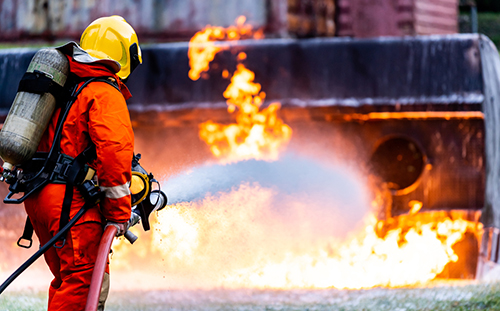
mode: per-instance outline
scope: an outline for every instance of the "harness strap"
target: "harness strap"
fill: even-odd
[[[43,186],[49,182],[49,178],[40,178],[43,172],[53,171],[58,161],[60,154],[60,144],[63,125],[70,109],[83,89],[90,83],[95,81],[104,82],[111,85],[121,92],[117,84],[103,77],[87,79],[82,86],[78,88],[78,83],[74,88],[65,106],[63,106],[58,119],[53,144],[43,167],[35,177],[30,181],[38,184],[30,193]],[[92,144],[88,147],[74,159],[67,171],[67,176],[64,199],[61,211],[60,224],[60,231],[69,223],[71,206],[73,195],[73,189],[77,182],[84,180],[86,176],[82,173],[86,163],[91,161],[96,158],[96,154],[95,145]],[[33,227],[28,218],[21,238],[17,241],[19,246],[20,241],[24,239],[31,242],[26,248],[30,247],[32,243]],[[23,82],[23,86],[20,85],[20,89],[30,87],[30,82]],[[62,247],[65,243],[65,237],[61,245],[54,244],[55,247]],[[32,75],[27,75],[30,78],[22,79],[26,81],[32,79]],[[47,80],[43,77],[36,77],[45,81]],[[45,75],[46,79],[51,79]],[[52,176],[55,174],[47,174]]]
[[[26,219],[24,230],[22,236],[18,239],[17,244],[19,247],[26,248],[30,248],[32,245],[33,239],[32,241],[33,234],[33,230],[34,232],[33,226],[30,220],[29,215]],[[22,241],[25,240],[29,242],[29,244],[27,245],[22,244],[21,241]]]
[[[104,82],[113,85],[119,92],[119,88],[105,77],[93,77],[95,78],[75,80],[76,84],[74,89],[70,96],[66,105],[62,109],[59,116],[57,123],[53,144],[49,153],[49,158],[48,160],[54,164],[57,160],[60,153],[60,144],[62,136],[62,129],[65,121],[70,109],[84,88],[92,82]],[[84,83],[78,88],[78,83],[84,80]]]
[[[96,154],[95,145],[92,144],[76,157],[68,171],[67,175],[64,199],[61,211],[60,224],[60,230],[69,222],[70,218],[71,202],[72,204],[74,186],[80,172],[82,172],[86,163],[96,158]],[[105,82],[112,85],[111,82],[106,79],[100,78],[92,78],[83,84],[73,97],[66,109],[65,113],[60,115],[58,122],[58,127],[62,127],[55,138],[54,143],[58,149],[57,155],[60,153],[61,130],[68,112],[72,105],[83,88],[93,81],[98,81]],[[55,247],[63,247],[66,239],[64,239],[61,246],[55,245]]]
[[[116,89],[121,93],[121,91],[117,83],[112,81],[109,79],[98,79],[94,81],[102,82],[106,83],[112,86]],[[114,81],[114,78],[113,79]]]
[[[65,191],[61,212],[60,223],[59,229],[61,230],[68,223],[70,219],[70,215],[71,205],[73,197],[74,186],[85,178],[86,172],[84,169],[86,163],[96,158],[96,154],[95,145],[92,144],[76,157],[71,165],[68,170],[67,175]]]

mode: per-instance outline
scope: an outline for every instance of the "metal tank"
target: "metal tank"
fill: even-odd
[[[4,160],[3,169],[11,171],[14,166],[21,164],[32,157],[36,151],[42,136],[48,124],[55,109],[56,103],[55,97],[50,93],[39,94],[20,91],[16,96],[2,128],[0,132],[0,157]],[[53,81],[62,87],[66,82],[69,72],[69,63],[65,55],[55,49],[50,48],[46,49],[42,49],[35,54],[28,67],[27,72],[36,73],[49,77]]]

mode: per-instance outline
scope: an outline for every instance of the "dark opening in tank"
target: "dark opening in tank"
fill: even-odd
[[[390,137],[382,141],[376,148],[371,157],[370,162],[372,173],[379,177],[383,182],[387,183],[388,188],[392,190],[399,191],[409,187],[417,182],[425,166],[425,156],[418,144],[409,138],[405,137]]]

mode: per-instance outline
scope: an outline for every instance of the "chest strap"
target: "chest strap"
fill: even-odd
[[[70,218],[71,203],[73,196],[73,190],[75,186],[79,186],[89,180],[91,180],[94,175],[95,171],[86,164],[96,158],[96,152],[95,147],[93,144],[87,148],[74,159],[61,153],[60,159],[57,163],[53,172],[49,179],[53,183],[66,183],[65,192],[61,213],[59,229],[62,229],[69,222]],[[24,248],[30,248],[32,244],[33,231],[33,227],[29,217],[27,217],[22,236],[17,240],[17,245]],[[62,245],[55,244],[56,247],[62,247],[64,244],[64,239]],[[27,243],[22,242],[27,240]]]

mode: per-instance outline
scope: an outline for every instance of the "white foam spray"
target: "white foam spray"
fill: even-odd
[[[240,280],[239,272],[261,266],[265,262],[281,262],[292,254],[316,256],[319,249],[327,250],[346,238],[349,232],[358,230],[370,208],[370,200],[364,179],[358,174],[344,167],[320,162],[314,159],[289,154],[274,162],[250,160],[227,165],[207,164],[196,167],[162,182],[162,188],[169,198],[169,206],[158,213],[157,220],[152,223],[153,228],[151,236],[140,236],[140,245],[126,246],[122,249],[115,248],[115,269],[125,268],[123,276],[132,277],[131,273],[138,273],[134,281],[126,283],[125,289],[140,288],[158,289],[173,288],[208,288],[245,285],[245,280]],[[121,278],[121,271],[115,271],[115,278]],[[146,271],[137,271],[138,266],[146,267]],[[150,276],[145,277],[149,269],[153,271]],[[122,257],[126,265],[120,267]],[[142,247],[150,242],[150,247]],[[141,257],[131,261],[132,257]],[[131,265],[136,269],[128,269]]]
[[[287,204],[283,204],[284,201],[291,200],[308,205],[310,209],[310,215],[316,215],[320,218],[326,217],[322,222],[328,221],[329,226],[336,235],[343,235],[356,226],[361,219],[368,213],[370,206],[370,199],[365,180],[357,173],[345,167],[319,162],[315,159],[300,157],[293,154],[287,154],[277,161],[270,162],[253,160],[224,165],[208,164],[195,168],[173,177],[163,182],[162,187],[169,197],[169,204],[175,204],[183,202],[192,202],[233,190],[243,184],[257,184],[261,187],[273,189],[275,193],[272,204],[273,208],[285,213]]]

